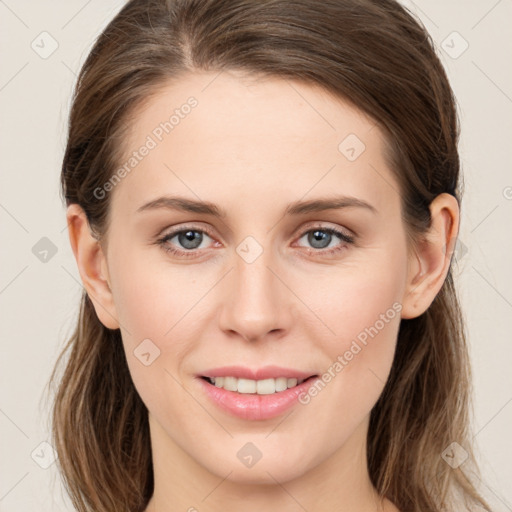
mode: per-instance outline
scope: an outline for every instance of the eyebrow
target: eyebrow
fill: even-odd
[[[350,196],[337,196],[306,201],[297,201],[290,204],[285,211],[285,215],[297,215],[315,212],[356,207],[366,209],[373,213],[377,213],[376,208],[369,203],[360,199]],[[162,196],[143,205],[136,210],[137,213],[150,210],[167,209],[211,215],[215,217],[222,218],[227,217],[226,212],[213,203],[206,201],[193,200],[179,197],[166,196]]]

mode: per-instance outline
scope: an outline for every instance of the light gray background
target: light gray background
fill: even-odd
[[[66,123],[74,79],[95,38],[124,2],[117,0],[68,0],[64,1],[0,0],[0,33],[2,64],[0,71],[1,151],[0,221],[2,230],[0,287],[1,331],[2,337],[0,415],[0,510],[12,512],[73,510],[62,492],[55,463],[44,469],[40,466],[51,463],[51,448],[43,443],[49,440],[48,407],[43,393],[57,356],[73,326],[81,290],[80,280],[68,241],[64,208],[59,199],[59,176],[66,135]],[[419,0],[403,2],[423,21],[437,45],[459,102],[462,131],[460,150],[466,183],[458,254],[460,262],[455,269],[468,326],[474,377],[475,400],[474,431],[485,484],[484,492],[497,511],[512,511],[512,470],[511,463],[512,387],[510,322],[512,318],[511,263],[512,187],[511,157],[512,137],[512,42],[510,35],[512,0],[435,1]],[[50,239],[57,252],[45,255],[43,237]],[[53,38],[59,47],[48,57],[53,44]]]

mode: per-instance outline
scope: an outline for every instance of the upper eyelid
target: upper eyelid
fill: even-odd
[[[181,228],[172,229],[168,232],[164,232],[163,234],[159,235],[159,238],[166,238],[171,237],[171,238],[183,232],[190,231],[195,231],[202,232],[213,238],[213,236],[209,230],[203,227],[199,227],[190,225],[192,226],[185,226]]]

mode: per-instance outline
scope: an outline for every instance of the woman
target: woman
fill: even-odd
[[[469,369],[461,316],[449,265],[459,226],[459,190],[458,125],[452,92],[427,32],[397,3],[390,0],[271,1],[237,0],[131,0],[100,35],[80,74],[72,108],[62,178],[70,240],[85,289],[76,330],[64,353],[69,354],[54,405],[54,441],[67,487],[78,511],[114,511],[223,510],[394,511],[489,510],[467,470],[473,462],[468,432]]]

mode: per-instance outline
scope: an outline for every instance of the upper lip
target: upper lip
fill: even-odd
[[[276,379],[280,377],[302,379],[306,379],[317,374],[314,372],[306,372],[295,369],[276,366],[267,366],[253,369],[240,366],[227,366],[206,370],[199,376],[208,377],[224,377],[228,376],[253,380],[260,380],[272,378]]]

